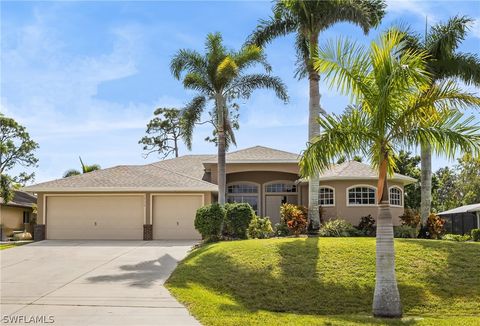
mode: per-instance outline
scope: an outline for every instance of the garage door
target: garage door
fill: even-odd
[[[47,239],[74,239],[143,240],[144,209],[144,196],[134,195],[114,195],[110,196],[47,196],[46,221]]]
[[[194,221],[197,209],[203,205],[203,195],[156,195],[152,197],[153,237],[155,240],[168,239],[200,239],[201,237],[194,227]]]

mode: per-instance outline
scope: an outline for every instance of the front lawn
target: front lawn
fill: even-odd
[[[395,247],[397,254],[397,274],[405,315],[402,321],[383,320],[370,317],[374,286],[375,260],[375,238],[289,238],[285,239],[253,240],[224,242],[207,245],[193,251],[177,268],[167,282],[167,287],[177,299],[186,305],[194,316],[205,325],[344,325],[355,324],[390,325],[394,324],[419,325],[478,325],[480,306],[480,243],[459,243],[429,240],[396,240]]]

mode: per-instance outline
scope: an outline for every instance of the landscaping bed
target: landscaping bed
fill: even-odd
[[[375,238],[315,238],[292,238],[234,241],[209,244],[195,250],[180,264],[167,282],[167,286],[176,298],[187,306],[192,314],[205,325],[274,325],[278,324],[303,325],[393,324],[424,325],[478,325],[480,305],[480,243],[461,243],[444,241],[401,239],[395,240],[397,277],[405,315],[402,321],[375,319],[370,317],[375,279]]]

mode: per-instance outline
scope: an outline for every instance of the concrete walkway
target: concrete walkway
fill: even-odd
[[[183,306],[173,298],[163,285],[175,267],[178,261],[184,258],[194,242],[190,241],[44,241],[0,251],[1,276],[0,324],[5,325],[108,325],[200,325]]]

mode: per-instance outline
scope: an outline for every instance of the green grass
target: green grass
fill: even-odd
[[[14,243],[0,244],[0,250],[3,250],[19,246],[24,245],[30,242],[21,242],[19,243]]]
[[[427,240],[396,240],[396,270],[405,316],[401,321],[370,318],[374,287],[375,267],[375,238],[289,238],[285,239],[253,240],[224,242],[207,245],[193,251],[177,268],[167,282],[167,287],[177,299],[186,305],[194,316],[205,325],[347,325],[362,324],[381,325],[479,325],[480,297],[480,243],[462,243]]]

